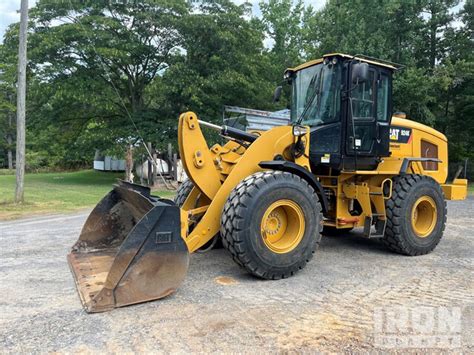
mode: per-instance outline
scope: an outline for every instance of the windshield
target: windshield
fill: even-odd
[[[292,79],[292,93],[291,122],[306,125],[313,126],[339,121],[340,99],[341,73],[341,63],[334,64],[330,62],[327,64],[319,64],[309,67],[297,72]]]

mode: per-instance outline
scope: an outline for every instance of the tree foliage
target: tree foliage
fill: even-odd
[[[177,117],[180,112],[193,110],[206,120],[220,121],[223,105],[235,105],[263,109],[276,109],[286,106],[286,97],[278,107],[271,103],[272,89],[281,82],[283,69],[330,52],[369,55],[403,64],[405,68],[395,76],[394,99],[395,109],[406,112],[410,118],[433,126],[448,135],[451,160],[474,158],[473,31],[474,6],[472,1],[446,0],[358,0],[352,1],[330,0],[318,11],[299,0],[270,0],[259,3],[261,15],[256,18],[247,2],[240,6],[229,0],[149,0],[136,2],[77,0],[39,0],[31,12],[28,49],[27,149],[30,166],[74,166],[89,163],[96,148],[122,155],[127,145],[150,141],[163,148],[169,141],[175,144]],[[14,146],[7,139],[15,127],[8,120],[14,112],[15,77],[18,25],[14,24],[7,31],[0,49],[0,164],[5,164],[6,152]]]

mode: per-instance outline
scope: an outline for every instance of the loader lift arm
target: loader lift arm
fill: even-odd
[[[184,169],[194,184],[195,188],[203,193],[208,199],[210,203],[205,213],[197,224],[191,228],[188,224],[188,212],[186,208],[186,201],[181,211],[182,236],[190,252],[194,252],[205,244],[220,231],[220,218],[224,204],[234,187],[246,177],[252,174],[267,169],[259,165],[262,161],[273,160],[277,156],[284,156],[291,160],[289,152],[290,148],[295,141],[291,126],[281,126],[268,131],[264,132],[244,150],[245,154],[235,154],[231,151],[218,158],[213,152],[222,150],[223,148],[235,146],[236,142],[230,142],[223,147],[216,145],[209,149],[206,141],[201,131],[199,122],[195,113],[187,112],[180,116],[178,129],[180,150]],[[230,170],[224,173],[219,168],[219,159],[226,160],[232,161]],[[306,159],[306,164],[301,164],[309,166],[307,159],[303,156],[298,159]]]

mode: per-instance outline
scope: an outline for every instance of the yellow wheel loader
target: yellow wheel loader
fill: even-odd
[[[186,112],[179,117],[178,136],[180,155],[189,180],[182,185],[175,202],[151,195],[148,188],[121,181],[93,210],[68,258],[83,305],[88,312],[100,312],[127,305],[161,298],[173,293],[182,282],[187,272],[189,256],[214,238],[220,238],[236,263],[253,275],[265,279],[286,278],[304,268],[318,248],[323,227],[328,233],[360,227],[366,238],[380,238],[391,251],[412,256],[430,253],[441,240],[446,221],[446,200],[465,199],[467,192],[467,179],[456,178],[447,184],[448,166],[447,140],[444,135],[425,125],[392,115],[392,75],[397,65],[362,56],[329,54],[288,70],[284,74],[292,89],[291,124],[264,131],[246,131],[200,121],[194,112]],[[217,130],[226,140],[226,144],[209,147],[202,133],[203,128]],[[281,92],[281,87],[275,91],[276,99]]]

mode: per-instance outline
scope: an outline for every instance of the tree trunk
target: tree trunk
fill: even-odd
[[[430,4],[429,10],[431,18],[430,17],[429,36],[429,64],[431,69],[435,68],[436,61],[437,37],[436,39],[437,29],[436,19],[438,11],[437,11],[435,4]]]
[[[432,24],[434,25],[431,25],[430,34],[430,57],[429,59],[430,63],[430,67],[433,69],[435,67],[436,61],[436,40],[437,42],[436,35],[437,29],[436,24]]]
[[[152,146],[150,142],[146,144],[147,146],[147,150],[150,154],[148,161],[148,174],[147,179],[149,187],[154,185],[154,170],[156,159],[154,162],[153,160],[154,158],[152,152]]]
[[[10,134],[8,134],[7,139],[8,148],[7,153],[8,169],[12,170],[13,168],[13,156],[11,148],[12,140],[12,138]]]
[[[17,97],[17,129],[16,152],[16,178],[15,203],[24,203],[24,185],[25,163],[25,121],[26,85],[26,69],[27,37],[28,15],[28,0],[21,0],[20,33],[19,31],[18,74]]]
[[[129,182],[133,182],[132,172],[133,166],[133,148],[131,144],[127,147],[126,156],[125,165],[126,163],[125,172],[125,180]]]

